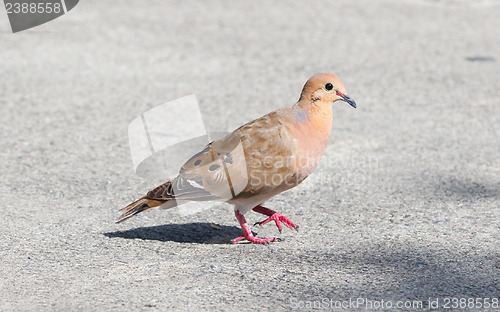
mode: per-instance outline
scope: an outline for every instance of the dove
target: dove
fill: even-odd
[[[289,107],[279,109],[243,125],[222,139],[211,142],[198,153],[194,155],[180,168],[178,176],[150,191],[143,197],[121,209],[123,213],[115,222],[121,222],[152,207],[173,208],[186,201],[220,201],[234,205],[234,213],[243,231],[242,235],[230,241],[236,243],[242,240],[258,244],[267,244],[279,239],[257,237],[252,232],[244,216],[248,212],[252,210],[266,216],[266,219],[253,225],[261,226],[273,221],[281,233],[282,225],[298,231],[298,226],[281,214],[263,206],[267,200],[298,185],[311,174],[318,164],[326,148],[332,130],[332,104],[337,101],[344,101],[356,109],[356,103],[347,93],[340,79],[335,74],[319,73],[314,75],[305,83],[297,103]]]

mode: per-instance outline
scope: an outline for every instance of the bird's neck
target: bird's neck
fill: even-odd
[[[299,128],[303,128],[308,132],[312,131],[317,133],[315,134],[322,134],[322,137],[329,137],[331,131],[332,125],[332,105],[329,103],[322,102],[318,100],[317,101],[313,101],[304,105],[300,102],[293,107],[295,113],[294,114]]]
[[[300,150],[297,156],[296,165],[302,175],[307,176],[317,165],[328,144],[332,126],[332,107],[326,103],[312,103],[304,108],[297,105],[293,108],[295,117],[295,134],[300,144]]]

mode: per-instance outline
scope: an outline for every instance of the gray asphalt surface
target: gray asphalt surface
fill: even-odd
[[[422,301],[422,310],[430,310],[428,299],[438,299],[441,311],[446,298],[491,298],[500,296],[500,32],[500,5],[495,0],[467,1],[453,0],[300,2],[158,1],[137,2],[85,0],[62,18],[27,31],[12,35],[6,14],[0,12],[0,203],[0,310],[93,311],[217,310],[222,311],[304,310],[321,303],[323,308],[358,298],[394,304],[379,310],[393,311],[397,302]],[[304,83],[314,72],[336,73],[358,105],[356,111],[341,101],[334,105],[334,131],[320,167],[301,186],[276,197],[267,204],[301,226],[298,233],[285,229],[280,236],[274,224],[252,228],[260,237],[278,236],[285,240],[268,246],[227,243],[241,233],[231,207],[224,205],[186,216],[175,210],[150,210],[122,224],[113,224],[119,209],[161,182],[143,179],[134,174],[127,137],[128,124],[145,110],[186,95],[196,94],[210,131],[227,131],[277,108],[294,104]],[[246,216],[252,224],[263,219],[253,212]]]

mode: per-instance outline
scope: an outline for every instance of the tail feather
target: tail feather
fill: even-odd
[[[119,223],[139,213],[151,208],[159,206],[163,203],[155,200],[146,199],[148,198],[144,197],[143,197],[138,200],[132,203],[121,209],[119,210],[123,212],[115,222]]]
[[[123,212],[121,216],[114,222],[119,223],[137,214],[146,210],[154,207],[161,206],[161,208],[168,209],[177,206],[177,203],[174,196],[171,193],[170,186],[171,188],[171,181],[167,181],[167,182],[157,187],[151,191],[147,193],[147,195],[119,210]]]

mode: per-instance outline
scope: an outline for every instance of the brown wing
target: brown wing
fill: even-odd
[[[263,194],[271,192],[279,186],[294,180],[294,176],[296,171],[294,157],[298,148],[298,142],[292,135],[290,127],[293,123],[287,119],[287,109],[282,109],[271,113],[243,126],[237,130],[241,138],[242,145],[245,152],[246,164],[249,182],[246,186],[235,198],[239,198],[250,197],[257,194]]]
[[[225,201],[232,198],[235,191],[231,182],[236,182],[240,185],[244,183],[243,187],[239,186],[239,192],[247,184],[244,159],[244,155],[238,135],[233,133],[224,138],[210,143],[201,151],[190,158],[182,167],[178,176],[172,180],[159,186],[147,194],[145,198],[165,201],[171,199],[197,201],[217,200],[221,201]]]
[[[172,199],[198,201],[214,200],[225,201],[234,198],[251,196],[257,193],[267,193],[292,178],[295,172],[293,152],[297,147],[297,142],[292,137],[289,129],[285,125],[283,110],[270,113],[239,128],[225,138],[210,143],[200,152],[192,156],[182,167],[178,177],[156,188],[148,193],[146,198],[161,201]]]

